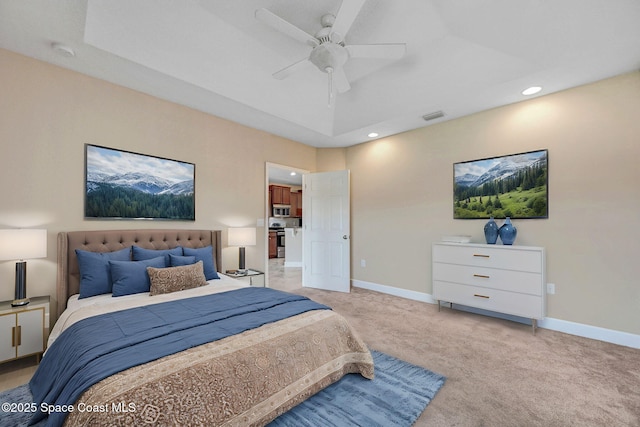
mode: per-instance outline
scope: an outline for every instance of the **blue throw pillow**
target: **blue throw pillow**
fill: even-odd
[[[214,263],[213,256],[213,248],[210,244],[209,246],[202,248],[197,249],[184,247],[183,250],[185,256],[195,256],[196,261],[203,261],[204,272],[206,280],[219,279],[216,267]]]
[[[163,268],[167,267],[164,255],[151,259],[139,261],[109,261],[112,280],[113,280],[113,289],[112,296],[116,297],[150,291],[150,280],[147,271],[147,267]]]
[[[110,275],[109,260],[125,261],[129,261],[131,249],[128,247],[118,251],[102,253],[93,252],[76,249],[75,251],[78,259],[80,274],[79,299],[104,294],[112,293],[112,280]]]
[[[165,256],[165,261],[168,267],[170,262],[169,255],[174,255],[183,256],[183,249],[179,246],[175,248],[169,249],[159,250],[147,249],[139,247],[134,245],[132,248],[132,259],[135,261],[147,260],[161,256]]]
[[[172,267],[178,266],[182,266],[194,264],[196,263],[196,257],[194,256],[181,256],[170,254],[169,253],[169,257],[170,263],[168,264]]]

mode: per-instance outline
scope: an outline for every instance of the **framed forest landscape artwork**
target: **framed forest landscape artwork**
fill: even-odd
[[[513,219],[536,218],[548,218],[548,150],[534,151],[484,159],[455,163],[453,167],[454,171],[454,219],[472,219],[503,218],[509,217]]]
[[[93,145],[85,144],[85,219],[142,219],[195,221],[195,164]]]

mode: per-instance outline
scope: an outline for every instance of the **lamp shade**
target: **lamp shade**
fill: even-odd
[[[39,258],[43,258],[47,256],[47,230],[43,229],[4,229],[0,231],[0,260],[19,260]]]
[[[250,227],[243,228],[229,228],[228,233],[228,242],[229,246],[240,246],[240,247],[256,245],[256,228]]]

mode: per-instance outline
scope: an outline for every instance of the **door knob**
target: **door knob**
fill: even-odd
[[[347,235],[343,235],[342,239],[343,238],[345,240],[349,239],[348,238],[348,236]]]

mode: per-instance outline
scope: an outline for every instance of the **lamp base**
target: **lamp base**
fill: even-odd
[[[16,263],[15,286],[15,293],[13,302],[10,304],[14,307],[24,306],[29,304],[30,300],[26,295],[26,261],[20,261]]]
[[[246,272],[245,261],[246,257],[245,256],[245,247],[240,247],[239,250],[239,270],[242,271]]]
[[[18,307],[27,305],[30,303],[30,299],[28,298],[24,298],[22,299],[17,299],[13,301],[12,300],[11,306],[14,307]]]

